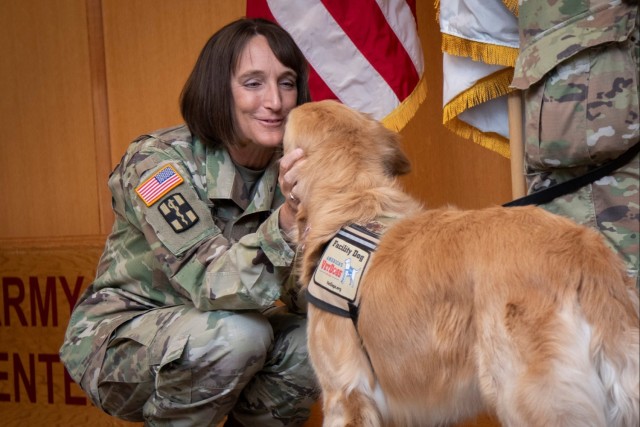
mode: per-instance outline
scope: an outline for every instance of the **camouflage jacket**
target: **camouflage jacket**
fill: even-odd
[[[544,75],[560,63],[586,49],[610,42],[620,42],[628,39],[633,32],[638,11],[637,0],[562,0],[558,1],[544,0],[521,0],[519,8],[520,52],[516,63],[512,86],[521,89],[526,89],[543,78]]]
[[[80,380],[91,357],[98,353],[116,326],[144,312],[166,306],[191,305],[200,310],[259,310],[270,306],[280,298],[291,304],[296,302],[295,280],[290,275],[294,253],[278,227],[278,207],[285,201],[278,186],[278,158],[274,158],[265,170],[250,199],[241,177],[225,149],[208,147],[192,137],[185,125],[142,136],[132,143],[121,161],[109,178],[115,221],[98,266],[96,277],[74,308],[60,353],[61,358],[74,380]]]

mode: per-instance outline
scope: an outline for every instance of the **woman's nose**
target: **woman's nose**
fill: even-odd
[[[276,82],[268,85],[263,99],[264,105],[268,108],[275,110],[281,109],[282,103],[282,99],[279,86]]]

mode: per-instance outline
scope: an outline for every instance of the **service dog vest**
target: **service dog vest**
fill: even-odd
[[[386,230],[388,226],[379,221],[373,221],[363,225],[353,224],[341,228],[337,235],[327,244],[307,288],[307,298],[308,302],[321,309],[343,317],[351,317],[356,323],[360,298],[359,286],[373,253],[377,248],[381,236]]]

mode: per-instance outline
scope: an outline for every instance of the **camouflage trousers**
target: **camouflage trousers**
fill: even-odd
[[[107,344],[102,360],[95,360],[83,377],[81,385],[97,406],[109,414],[130,421],[144,421],[147,426],[216,426],[229,414],[228,424],[247,426],[300,426],[309,416],[311,407],[319,393],[306,349],[306,318],[274,309],[267,313],[218,311],[202,312],[188,306],[175,306],[149,311],[116,328]]]
[[[529,193],[535,192],[584,174],[591,168],[618,156],[640,140],[639,121],[640,113],[638,65],[639,37],[638,21],[631,37],[623,43],[610,43],[585,50],[557,65],[543,80],[525,91],[525,156]],[[640,239],[640,164],[637,154],[632,161],[612,174],[582,188],[577,192],[558,198],[542,207],[554,213],[562,215],[599,230],[611,248],[621,256],[631,276],[635,276],[640,290],[638,275]]]
[[[640,249],[640,214],[639,210],[640,200],[640,159],[637,154],[630,163],[610,175],[581,188],[576,192],[560,197],[540,207],[553,213],[568,217],[581,224],[587,225],[600,231],[606,242],[614,251],[618,253],[626,265],[629,275],[636,278],[636,285],[640,291],[639,267]],[[557,170],[552,173],[530,175],[530,182],[535,184],[552,181],[563,182],[576,175],[577,171],[573,170]]]

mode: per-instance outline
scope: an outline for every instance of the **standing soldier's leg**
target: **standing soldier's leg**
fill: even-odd
[[[622,259],[630,276],[634,278],[640,291],[640,280],[638,275],[640,244],[640,159],[637,154],[631,162],[610,175],[582,188],[575,192],[557,199],[540,207],[556,214],[568,217],[579,223],[597,229],[603,236],[606,242]]]
[[[527,90],[526,103],[527,142],[525,148],[530,192],[535,192],[584,174],[591,168],[602,164],[620,155],[640,140],[639,120],[640,114],[638,64],[639,32],[636,15],[636,27],[628,39],[619,43],[609,43],[585,49],[559,64],[541,81]],[[611,174],[570,194],[558,198],[541,207],[599,230],[625,263],[631,276],[638,276],[638,256],[640,233],[639,201],[640,171],[637,156],[632,161]]]

